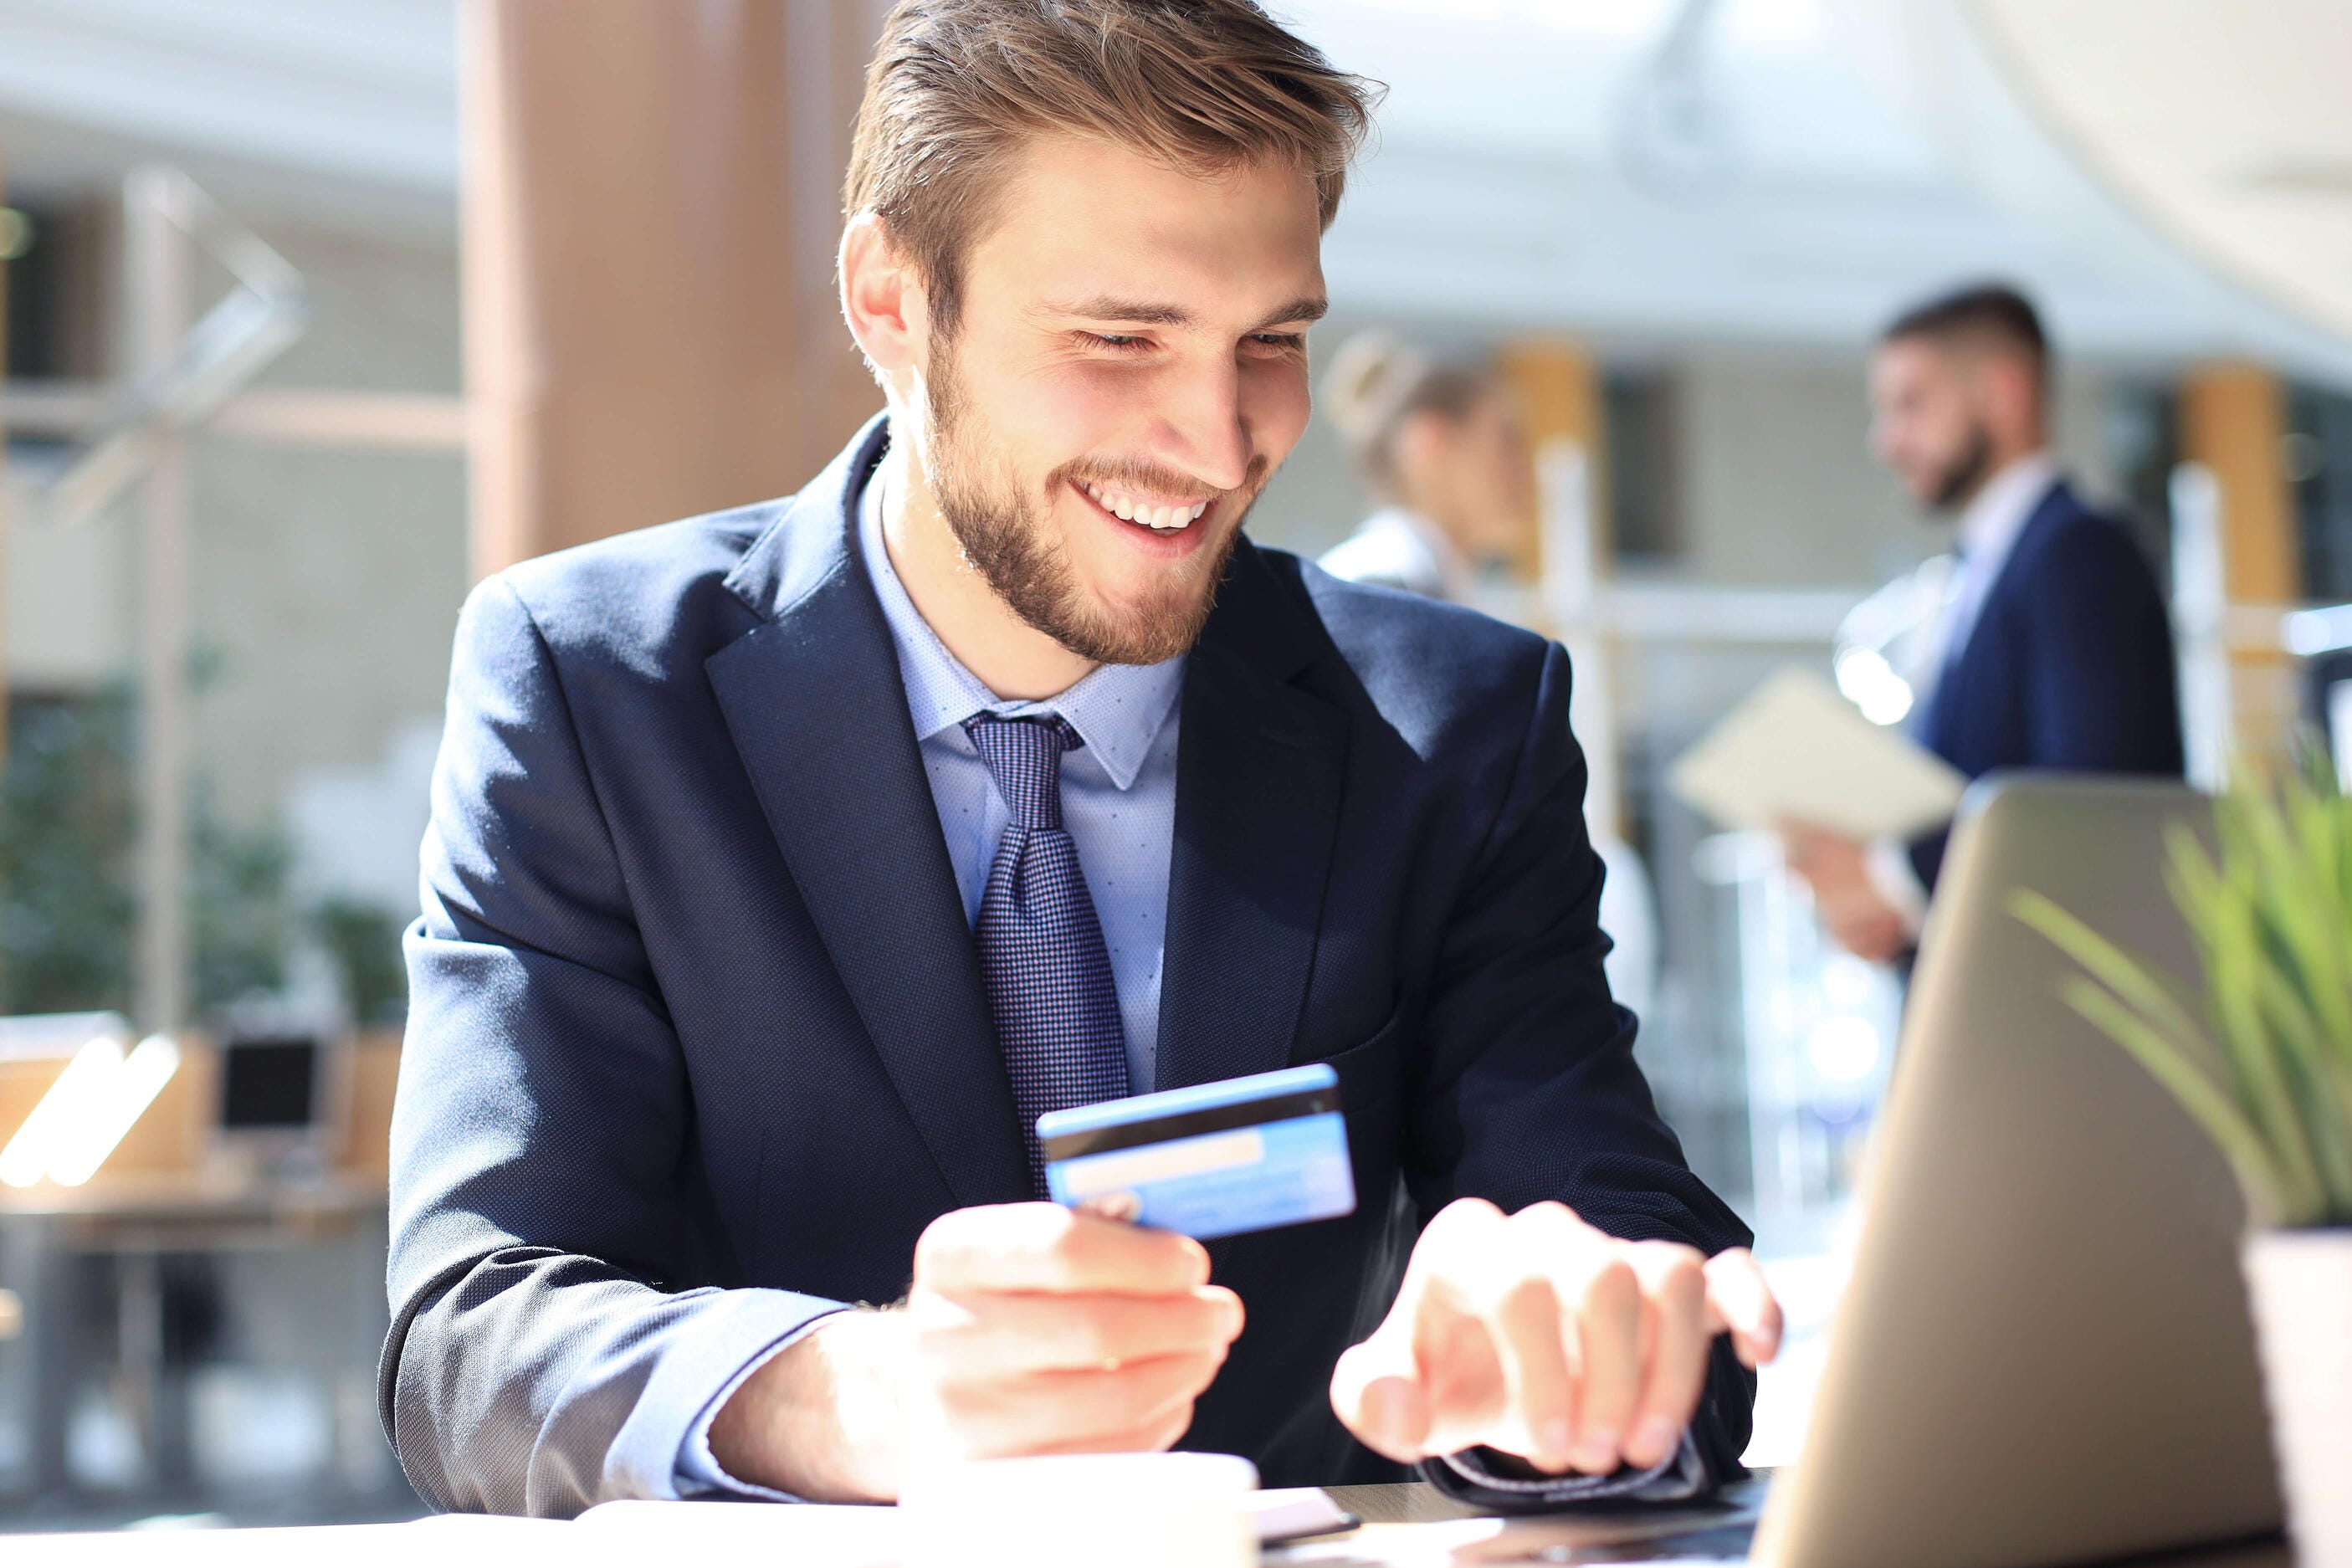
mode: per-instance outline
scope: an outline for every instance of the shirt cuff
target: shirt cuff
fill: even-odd
[[[788,1493],[740,1479],[725,1470],[710,1450],[709,1433],[719,1413],[738,1390],[761,1367],[804,1337],[812,1329],[848,1308],[845,1306],[827,1310],[799,1323],[744,1363],[709,1399],[688,1427],[677,1451],[674,1474],[675,1495],[681,1500],[713,1499],[747,1499],[797,1503],[805,1500]]]
[[[1923,929],[1929,896],[1911,860],[1906,845],[1890,838],[1872,841],[1865,852],[1864,873],[1874,892],[1901,918],[1909,935],[1916,940]]]
[[[1478,1448],[1443,1456],[1423,1464],[1423,1475],[1451,1497],[1500,1511],[1540,1511],[1585,1504],[1614,1502],[1675,1503],[1696,1500],[1716,1491],[1722,1479],[1713,1474],[1693,1436],[1686,1431],[1666,1459],[1645,1468],[1624,1468],[1611,1475],[1566,1474],[1550,1477]]]

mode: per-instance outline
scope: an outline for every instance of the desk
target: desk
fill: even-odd
[[[10,1568],[111,1568],[117,1563],[147,1566],[166,1556],[179,1568],[234,1563],[238,1568],[335,1568],[339,1563],[373,1561],[428,1562],[436,1568],[505,1568],[520,1553],[562,1552],[562,1563],[644,1568],[647,1561],[788,1563],[794,1568],[891,1568],[895,1516],[887,1510],[802,1510],[755,1504],[626,1505],[631,1511],[564,1522],[445,1515],[404,1524],[184,1532],[171,1536],[168,1552],[153,1533],[0,1537]],[[1267,1553],[1268,1568],[1500,1568],[1504,1563],[1641,1562],[1639,1545],[1605,1552],[1555,1551],[1565,1531],[1591,1528],[1570,1521],[1517,1521],[1503,1531],[1479,1528],[1476,1516],[1423,1484],[1330,1489],[1333,1498],[1368,1522],[1360,1532]],[[2276,1542],[2162,1556],[2163,1568],[2293,1568],[2285,1544]]]
[[[385,1198],[382,1180],[333,1173],[304,1182],[143,1172],[99,1177],[81,1188],[41,1186],[0,1197],[0,1273],[20,1298],[25,1321],[13,1348],[23,1359],[23,1423],[29,1440],[19,1489],[36,1498],[67,1491],[66,1434],[92,1310],[76,1260],[95,1255],[112,1258],[119,1280],[116,1352],[153,1474],[151,1482],[167,1493],[189,1480],[185,1378],[166,1355],[161,1260],[170,1255],[250,1252],[305,1246],[382,1229]],[[354,1272],[342,1308],[352,1321],[372,1323],[382,1315],[379,1249],[369,1247],[370,1267]]]

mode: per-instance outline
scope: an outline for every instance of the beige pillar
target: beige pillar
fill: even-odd
[[[788,492],[810,477],[880,402],[839,319],[833,281],[839,192],[864,66],[879,29],[880,0],[467,0],[465,26],[465,272],[475,570],[485,574],[520,558],[690,513]]]
[[[1518,395],[1542,479],[1542,518],[1530,520],[1518,559],[1522,574],[1539,584],[1540,628],[1562,640],[1575,669],[1570,721],[1584,748],[1588,768],[1586,810],[1597,833],[1614,838],[1625,834],[1612,640],[1603,628],[1602,609],[1613,552],[1608,500],[1601,382],[1599,363],[1580,343],[1548,337],[1508,344],[1497,357],[1501,372]]]
[[[2286,424],[2286,391],[2277,375],[2260,366],[2234,363],[2202,367],[2187,377],[2180,395],[2180,442],[2183,457],[2208,468],[2219,489],[2225,597],[2231,605],[2282,606],[2295,604],[2302,595],[2299,544],[2291,490],[2282,459]],[[2294,668],[2281,652],[2242,651],[2231,657],[2231,703],[2236,748],[2248,756],[2276,755],[2284,744],[2299,710]]]
[[[1567,339],[1545,338],[1508,344],[1497,358],[1503,375],[1519,395],[1532,448],[1539,452],[1549,443],[1563,440],[1573,443],[1583,454],[1595,565],[1604,568],[1612,554],[1601,374],[1597,362],[1583,345]],[[1530,579],[1540,574],[1540,540],[1536,519],[1531,519],[1518,564]]]

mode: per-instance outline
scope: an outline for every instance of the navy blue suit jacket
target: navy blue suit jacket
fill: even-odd
[[[478,587],[461,619],[424,869],[425,915],[409,937],[412,1009],[394,1121],[390,1331],[380,1380],[384,1420],[411,1480],[436,1506],[565,1514],[607,1497],[664,1493],[687,1427],[734,1372],[824,1303],[900,1298],[919,1233],[943,1211],[1030,1196],[1013,1102],[883,618],[857,556],[852,498],[886,442],[877,423],[800,496],[643,531],[514,567]],[[1410,1229],[1453,1197],[1479,1194],[1510,1209],[1551,1197],[1624,1237],[1677,1238],[1712,1252],[1748,1240],[1739,1221],[1690,1173],[1633,1059],[1633,1020],[1610,1000],[1563,652],[1466,611],[1336,581],[1290,556],[1243,543],[1186,670],[1157,1088],[1328,1060],[1339,1069],[1361,1201],[1351,1217],[1211,1244],[1215,1276],[1245,1299],[1249,1324],[1198,1410],[1185,1446],[1249,1455],[1274,1486],[1394,1476],[1337,1425],[1326,1392],[1334,1361],[1391,1303]],[[1700,1440],[1720,1460],[1744,1447],[1752,1387],[1719,1344]]]
[[[2089,510],[2063,482],[2053,486],[2030,517],[1984,601],[1969,635],[1931,696],[1916,732],[1920,742],[1971,779],[2011,768],[2181,776],[2184,764],[2175,654],[2168,615],[2153,573],[2125,525]],[[1924,886],[1934,889],[1948,834],[1941,829],[1912,843],[1911,858]]]

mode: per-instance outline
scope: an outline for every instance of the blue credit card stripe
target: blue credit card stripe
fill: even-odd
[[[1039,1118],[1035,1128],[1042,1142],[1065,1134],[1337,1086],[1337,1074],[1329,1065],[1318,1063],[1228,1080],[1166,1090],[1048,1113]]]
[[[1057,1201],[1072,1205],[1110,1192],[1130,1192],[1138,1201],[1137,1223],[1181,1232],[1202,1239],[1336,1217],[1353,1212],[1356,1203],[1343,1115],[1337,1110],[1048,1163],[1049,1191]]]
[[[1247,1127],[1144,1145],[1069,1160],[1064,1163],[1064,1176],[1073,1196],[1079,1200],[1113,1191],[1130,1190],[1150,1184],[1207,1175],[1228,1170],[1262,1164],[1266,1155],[1266,1139],[1259,1127]]]
[[[1301,1092],[1287,1092],[1272,1097],[1060,1132],[1041,1140],[1047,1159],[1073,1159],[1139,1145],[1170,1142],[1188,1137],[1339,1110],[1337,1087],[1316,1087]]]

